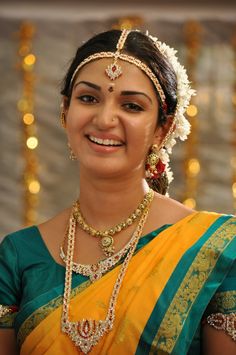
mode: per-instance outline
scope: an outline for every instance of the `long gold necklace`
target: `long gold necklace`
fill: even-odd
[[[69,222],[68,236],[67,255],[65,278],[65,286],[64,290],[62,312],[61,327],[62,331],[68,335],[77,347],[85,354],[89,353],[92,348],[96,345],[104,334],[111,330],[112,330],[115,318],[115,309],[122,282],[124,278],[130,261],[133,255],[140,237],[149,212],[150,204],[149,204],[142,214],[136,229],[134,240],[121,267],[114,285],[109,303],[107,314],[105,320],[84,319],[79,321],[73,322],[69,320],[69,306],[71,294],[72,280],[73,259],[76,227],[76,220],[74,216],[75,205],[72,211]]]
[[[143,199],[133,213],[125,220],[106,230],[99,231],[92,227],[88,225],[83,216],[81,212],[80,207],[79,201],[77,200],[74,215],[76,220],[81,228],[87,233],[92,236],[101,238],[99,244],[105,256],[109,257],[115,253],[114,242],[113,236],[128,227],[132,225],[142,214],[145,209],[153,198],[154,192],[151,188],[145,195]]]

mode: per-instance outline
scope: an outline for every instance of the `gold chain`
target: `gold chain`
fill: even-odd
[[[96,345],[104,334],[111,330],[112,330],[115,318],[115,309],[122,282],[124,278],[130,261],[135,251],[138,242],[142,233],[144,225],[146,221],[152,199],[151,200],[141,216],[140,220],[134,233],[135,236],[133,242],[121,267],[114,285],[109,303],[107,314],[105,320],[84,319],[79,321],[73,322],[69,320],[69,306],[71,294],[73,259],[76,228],[76,220],[74,216],[75,204],[73,207],[69,222],[68,236],[67,255],[65,279],[65,284],[63,300],[61,326],[62,332],[66,333],[80,350],[85,354],[89,353],[92,348]]]
[[[113,236],[118,233],[130,226],[140,217],[145,209],[153,198],[154,192],[151,188],[149,190],[133,213],[125,220],[106,230],[100,231],[88,225],[83,216],[81,212],[80,207],[79,201],[77,201],[74,213],[74,217],[78,223],[81,228],[87,233],[92,236],[101,238],[99,244],[105,256],[109,257],[113,255],[115,251],[114,246],[114,241]]]

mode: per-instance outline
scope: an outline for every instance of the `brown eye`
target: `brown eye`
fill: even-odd
[[[85,103],[97,103],[98,101],[94,96],[90,95],[82,95],[78,97],[79,100]]]
[[[143,111],[143,108],[140,106],[134,103],[127,103],[123,105],[124,108],[129,111],[134,112],[139,112]]]

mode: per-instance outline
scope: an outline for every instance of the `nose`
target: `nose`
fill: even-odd
[[[94,117],[93,122],[96,126],[97,128],[101,130],[106,130],[115,127],[117,123],[117,114],[116,109],[114,103],[110,102],[106,102],[100,106]]]

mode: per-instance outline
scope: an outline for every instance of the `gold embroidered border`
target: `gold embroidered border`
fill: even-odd
[[[39,308],[26,319],[21,326],[17,335],[17,341],[20,346],[21,346],[25,339],[32,330],[43,320],[52,312],[57,308],[62,305],[62,301],[63,297],[61,295]],[[71,294],[73,298],[74,297],[81,292],[87,288],[91,283],[90,281],[85,282],[79,286],[73,289]]]
[[[209,306],[211,312],[214,313],[221,313],[225,314],[229,313],[236,312],[236,290],[231,290],[233,291],[224,291],[216,293],[212,299]]]
[[[236,218],[232,218],[227,221],[213,233],[211,237],[204,243],[194,260],[173,299],[166,313],[152,344],[152,349],[150,354],[155,354],[154,349],[157,349],[157,344],[160,351],[166,351],[167,353],[171,353],[181,332],[188,314],[201,289],[215,266],[218,259],[223,251],[232,240],[236,233]]]

